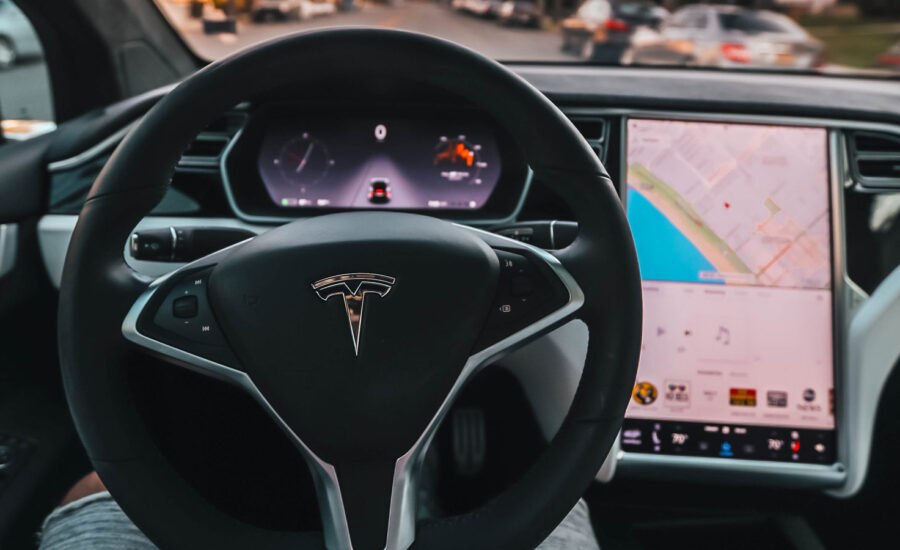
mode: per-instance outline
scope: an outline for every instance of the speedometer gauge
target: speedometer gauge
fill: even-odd
[[[479,185],[483,182],[479,176],[482,169],[487,167],[487,163],[480,159],[481,145],[469,142],[464,134],[452,138],[445,136],[441,136],[435,148],[435,155],[433,161],[434,166],[439,170],[440,177],[450,182],[458,182]]]
[[[331,168],[335,163],[331,157],[326,146],[320,141],[311,136],[307,131],[284,144],[277,158],[273,161],[280,171],[283,177],[288,183],[300,186],[301,193],[323,181]]]
[[[259,192],[236,190],[247,194],[256,209],[270,208],[282,218],[287,209],[375,209],[431,212],[436,209],[460,213],[459,218],[489,219],[496,213],[505,216],[516,206],[514,184],[525,180],[524,165],[513,141],[470,110],[451,110],[437,118],[430,112],[393,115],[375,107],[365,113],[348,113],[338,110],[319,113],[272,107],[272,111],[262,110],[248,124],[230,161],[237,171],[239,155],[256,155],[255,164],[269,202]],[[511,155],[509,165],[503,155]]]

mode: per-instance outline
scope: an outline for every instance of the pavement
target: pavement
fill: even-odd
[[[561,38],[559,32],[530,28],[500,26],[496,21],[452,10],[448,4],[415,0],[397,0],[391,5],[369,2],[364,3],[355,11],[318,16],[306,21],[254,23],[244,17],[237,21],[237,34],[203,35],[200,21],[187,18],[187,6],[181,3],[166,1],[160,3],[169,20],[181,31],[190,46],[203,58],[217,59],[247,46],[289,33],[313,29],[360,26],[411,30],[447,39],[467,46],[489,57],[504,61],[575,61],[575,58],[561,51]]]

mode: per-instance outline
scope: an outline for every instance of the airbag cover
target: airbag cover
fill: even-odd
[[[346,457],[397,458],[412,446],[444,399],[472,350],[483,326],[494,294],[499,269],[496,254],[473,232],[433,218],[409,214],[358,212],[323,216],[292,223],[266,233],[237,248],[211,273],[209,289],[212,308],[243,367],[279,414],[319,457],[332,463]],[[357,352],[344,295],[351,302],[362,295],[366,290]],[[321,280],[348,274],[373,274],[361,288],[357,279],[312,287]]]

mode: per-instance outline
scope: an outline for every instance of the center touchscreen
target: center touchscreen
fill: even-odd
[[[643,282],[644,314],[643,344],[639,370],[622,433],[622,448],[629,452],[829,464],[835,461],[832,319],[832,262],[827,140],[825,129],[741,124],[632,119],[627,122],[627,210],[636,245]]]

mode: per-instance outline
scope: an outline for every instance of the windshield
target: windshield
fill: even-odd
[[[165,16],[200,57],[213,61],[239,49],[287,33],[326,27],[361,26],[413,30],[453,41],[504,62],[581,63],[613,65],[703,67],[736,70],[744,69],[874,75],[900,75],[900,1],[848,0],[740,0],[719,4],[680,0],[192,0],[155,0]]]

